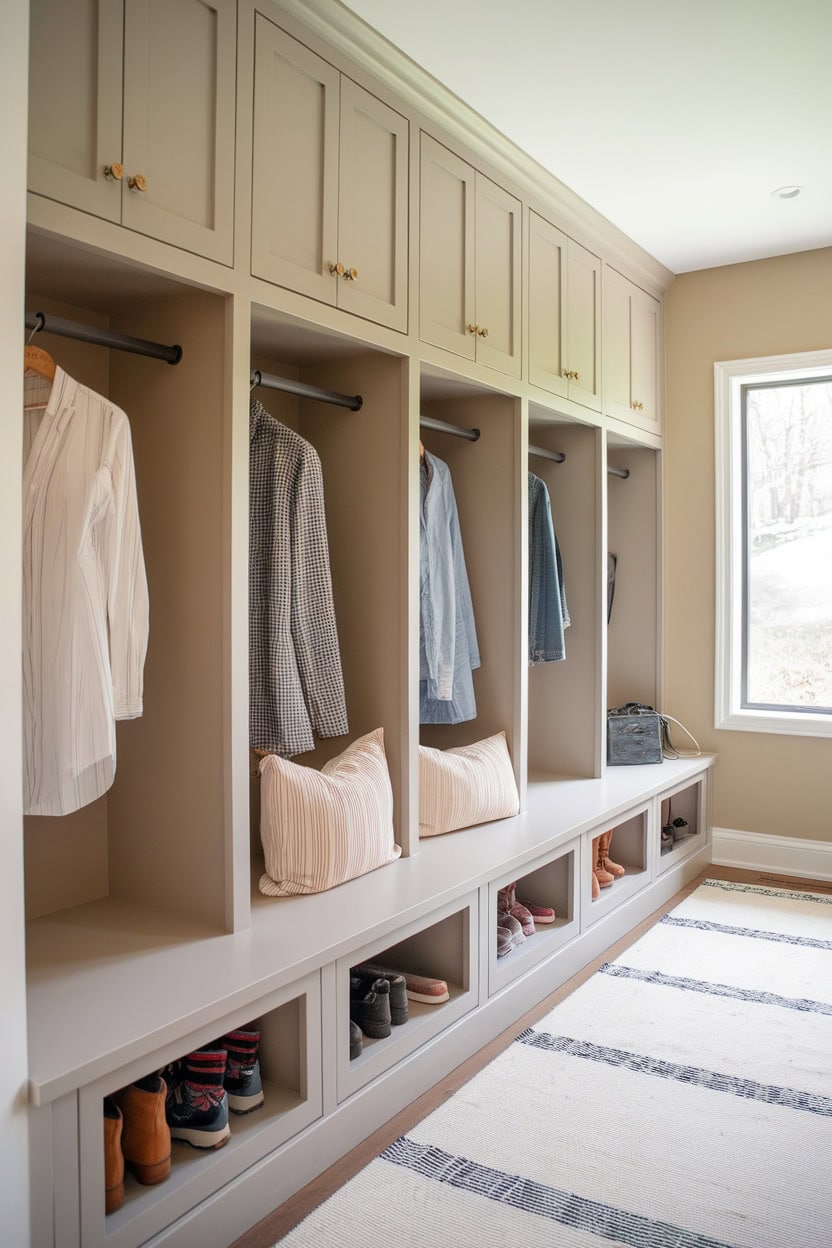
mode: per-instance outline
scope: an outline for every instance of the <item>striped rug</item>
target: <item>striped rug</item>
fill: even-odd
[[[530,1248],[541,1244],[580,1248],[830,1248],[832,1244],[832,897],[715,881],[707,881],[614,962],[604,966],[439,1108],[393,1144],[282,1240],[281,1248]]]

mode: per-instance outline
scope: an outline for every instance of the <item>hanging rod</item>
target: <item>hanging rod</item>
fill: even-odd
[[[87,325],[37,311],[25,314],[25,327],[36,332],[49,332],[61,336],[162,360],[172,365],[179,364],[183,354],[182,346],[176,345],[170,346]]]
[[[345,407],[355,412],[362,408],[363,400],[361,395],[349,395],[305,384],[301,382],[262,372],[258,369],[253,369],[250,376],[251,389],[261,386],[334,405]]]
[[[528,452],[530,455],[551,460],[557,463],[565,462],[566,454],[562,452],[555,452],[537,446],[529,445]]]
[[[420,427],[442,432],[474,442],[480,439],[481,433],[480,428],[463,428],[447,422],[428,417],[420,416]]]
[[[622,479],[628,479],[630,475],[630,470],[619,468],[612,466],[608,466],[607,471],[609,475],[613,475]]]

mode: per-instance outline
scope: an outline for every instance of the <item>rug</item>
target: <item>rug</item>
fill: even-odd
[[[832,897],[710,880],[515,1041],[444,1104],[398,1140],[280,1241],[281,1248],[528,1248],[533,1245],[594,1248],[829,1248],[832,1244]]]

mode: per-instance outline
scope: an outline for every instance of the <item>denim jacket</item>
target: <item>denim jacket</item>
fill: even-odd
[[[471,671],[481,666],[470,591],[464,557],[456,503],[449,469],[445,463],[426,451],[420,465],[420,719],[422,723],[455,723],[476,718],[476,706]]]
[[[544,482],[529,472],[528,479],[529,501],[529,664],[535,664],[566,659],[564,631],[570,623],[566,600],[561,556],[554,529],[548,490]]]

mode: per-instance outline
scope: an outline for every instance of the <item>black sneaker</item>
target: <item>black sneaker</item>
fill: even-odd
[[[350,1019],[350,1052],[349,1056],[351,1061],[360,1056],[363,1046],[362,1032],[358,1024]]]
[[[380,979],[386,980],[389,985],[391,1017],[392,1025],[397,1026],[407,1022],[409,1016],[407,990],[405,978],[402,974],[392,971],[381,972],[376,968],[359,965],[351,969],[351,996],[352,994],[352,984],[357,981],[363,984],[366,992],[368,985],[372,991]]]
[[[376,1039],[385,1038],[391,1035],[391,1018],[389,985],[384,981],[377,981],[378,986],[364,995],[352,997],[350,1003],[350,1017],[367,1037]],[[379,986],[384,982],[384,990]]]

